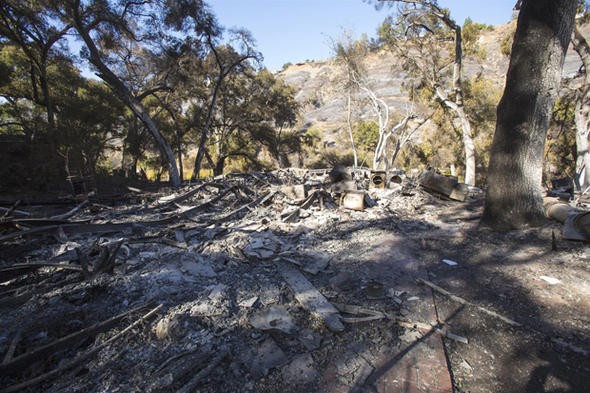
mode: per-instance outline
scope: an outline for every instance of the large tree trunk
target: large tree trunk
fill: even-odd
[[[488,186],[482,223],[498,230],[521,228],[528,225],[540,225],[544,220],[543,197],[541,189],[543,157],[546,135],[560,83],[564,56],[570,41],[578,2],[571,0],[525,0],[519,15],[504,94],[498,106],[496,130],[492,144],[488,176]]]
[[[582,84],[576,95],[575,115],[576,133],[576,150],[577,154],[576,161],[576,185],[583,193],[590,185],[590,156],[588,140],[590,132],[590,46],[581,31],[575,26],[572,41],[574,48],[579,55],[583,63],[584,77]]]

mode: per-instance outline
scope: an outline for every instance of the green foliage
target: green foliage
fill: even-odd
[[[351,91],[357,89],[362,80],[366,75],[366,66],[365,62],[370,50],[370,42],[365,34],[359,39],[355,39],[353,33],[348,31],[343,31],[341,39],[332,44],[336,60],[345,70],[346,76],[343,80],[346,90]]]
[[[422,136],[422,142],[417,146],[412,146],[401,153],[398,162],[410,167],[421,167],[428,165],[447,171],[450,165],[455,165],[458,169],[463,166],[464,155],[461,129],[451,115],[437,102],[433,100],[434,92],[430,86],[425,84],[419,84],[412,90],[411,98],[425,106],[430,106],[434,112],[431,120],[437,127],[432,130],[425,130]],[[501,87],[495,84],[492,80],[480,76],[463,81],[463,96],[465,112],[468,116],[471,126],[477,153],[476,164],[480,169],[486,167],[489,159],[489,150],[495,129],[496,115],[496,108],[502,93]],[[483,184],[483,178],[478,178],[478,184]]]
[[[301,137],[293,128],[298,120],[299,104],[294,100],[295,90],[266,70],[256,72],[250,68],[245,74],[236,74],[226,79],[219,93],[219,109],[218,116],[212,127],[213,134],[210,149],[215,152],[216,174],[221,173],[226,165],[237,161],[241,162],[240,167],[244,167],[244,162],[249,162],[251,167],[265,166],[259,158],[263,151],[270,155],[279,166],[290,166],[290,155],[301,152]]]
[[[372,160],[379,138],[379,125],[374,121],[361,121],[353,126],[353,135],[358,155],[360,165],[367,165]]]
[[[316,128],[310,128],[303,134],[302,139],[302,143],[307,147],[312,148],[316,148],[321,140],[322,131],[320,129]]]
[[[574,113],[575,103],[572,97],[565,96],[557,99],[554,108],[550,129],[548,130],[545,154],[545,177],[550,179],[556,176],[569,176],[573,178],[575,174],[576,156],[576,147],[575,142],[576,138],[575,117]]]
[[[495,124],[496,118],[496,109],[502,94],[502,90],[499,86],[495,84],[489,79],[485,78],[480,75],[474,78],[465,81],[463,86],[464,102],[465,108],[474,127],[478,128],[487,123],[491,124]]]
[[[374,152],[378,142],[379,138],[379,128],[378,124],[374,121],[364,121],[356,124],[353,130],[353,135],[358,148],[363,150],[367,152]]]
[[[322,142],[322,137],[323,131],[318,128],[308,128],[301,136],[302,150],[301,154],[300,161],[313,162],[317,161],[320,156],[323,149]]]
[[[392,15],[385,18],[383,23],[379,26],[377,30],[378,42],[382,45],[387,45],[402,37],[403,33],[399,28],[399,26],[395,24]]]
[[[579,6],[578,4],[577,14],[582,16],[582,18],[581,22],[586,23],[589,15],[590,9],[590,1],[586,0],[579,0]]]
[[[479,47],[478,42],[482,32],[492,30],[494,26],[479,23],[471,21],[471,18],[467,18],[464,23],[462,30],[462,38],[464,50],[465,54],[474,56],[480,59],[485,59],[486,53],[484,49]]]
[[[95,173],[98,167],[103,173],[116,168],[111,152],[120,150],[122,171],[132,177],[140,165],[155,178],[160,177],[171,161],[163,158],[160,148],[170,146],[180,164],[189,150],[203,134],[211,138],[206,146],[213,162],[209,169],[222,172],[225,166],[231,169],[271,168],[271,163],[288,166],[294,155],[303,155],[302,134],[297,131],[299,109],[294,90],[266,70],[259,70],[254,64],[260,58],[247,31],[229,30],[221,37],[223,31],[204,3],[197,0],[174,2],[83,2],[77,5],[71,2],[23,2],[8,0],[1,7],[0,33],[0,134],[13,134],[27,145],[25,150],[29,156],[22,166],[32,168],[35,160],[42,166],[52,161],[61,167],[56,176],[62,179],[65,160],[73,172]],[[101,73],[109,85],[82,77],[65,45],[60,45],[70,24],[70,33],[92,38],[98,52],[86,41],[80,51]],[[140,121],[136,113],[120,103],[139,99],[153,123]],[[147,130],[147,125],[155,124],[167,143],[156,143]],[[310,147],[318,147],[319,136],[309,133],[306,140]],[[21,39],[29,31],[39,37]],[[106,65],[113,73],[103,72]],[[211,101],[214,95],[218,96],[217,102]]]
[[[80,80],[79,85],[68,99],[68,102],[61,106],[61,116],[58,148],[65,154],[69,154],[69,163],[73,170],[77,170],[87,173],[94,173],[98,164],[105,165],[100,161],[107,149],[109,141],[121,137],[124,114],[124,107],[120,101],[112,99],[112,92],[104,83],[91,80]]]
[[[351,166],[354,164],[354,160],[352,152],[341,152],[335,149],[326,149],[322,150],[308,166],[310,168],[326,168],[333,167],[338,165],[345,166]]]

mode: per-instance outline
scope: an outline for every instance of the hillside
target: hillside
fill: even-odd
[[[317,128],[323,131],[323,139],[327,142],[336,142],[340,131],[345,126],[346,102],[339,80],[342,71],[333,58],[323,61],[300,63],[289,66],[277,75],[298,90],[296,100],[302,104],[304,128]],[[407,76],[401,67],[394,54],[385,50],[381,50],[367,57],[367,65],[370,85],[378,97],[382,98],[390,107],[392,113],[398,112],[405,113],[408,103],[407,92],[401,87]],[[502,88],[509,61],[508,57],[502,54],[500,48],[502,40],[515,28],[513,23],[497,26],[481,35],[478,43],[487,55],[483,60],[471,57],[464,58],[464,78],[468,79],[480,74]],[[577,54],[570,49],[564,67],[564,76],[573,76],[580,66]],[[360,118],[371,116],[367,108]],[[585,28],[586,32],[590,31],[587,24]]]

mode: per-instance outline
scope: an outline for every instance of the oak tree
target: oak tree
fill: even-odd
[[[577,3],[571,0],[524,0],[519,14],[504,93],[497,110],[497,124],[492,144],[488,176],[488,186],[482,223],[498,230],[523,227],[529,225],[539,225],[544,218],[541,183],[542,179],[543,156],[547,131],[561,79],[561,74],[565,53],[568,47],[573,29]]]

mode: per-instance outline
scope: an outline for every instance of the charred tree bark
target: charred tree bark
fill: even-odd
[[[482,223],[498,230],[512,229],[541,224],[544,220],[542,185],[542,166],[546,136],[560,82],[564,57],[572,34],[576,9],[578,2],[569,0],[525,0],[519,15],[504,94],[498,106],[496,130],[492,144],[488,176],[488,187]]]

